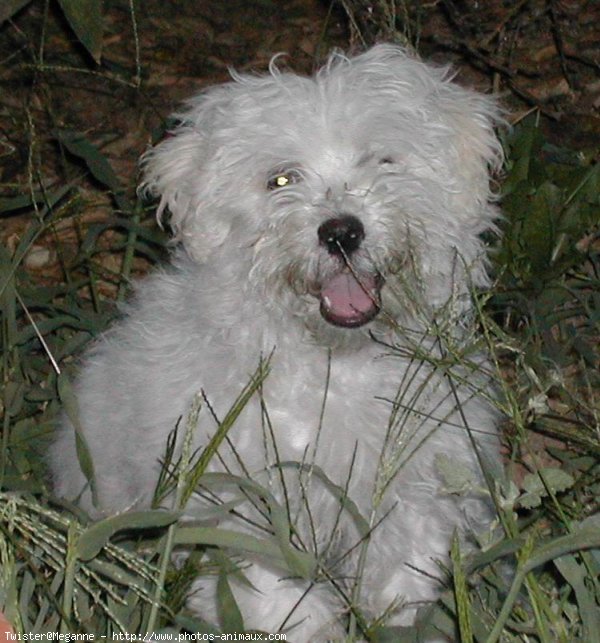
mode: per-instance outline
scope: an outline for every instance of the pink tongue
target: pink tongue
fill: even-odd
[[[374,276],[360,276],[360,284],[351,272],[343,272],[336,275],[322,286],[321,293],[321,313],[326,320],[333,324],[343,326],[360,326],[373,318],[379,310],[378,299],[379,289]]]

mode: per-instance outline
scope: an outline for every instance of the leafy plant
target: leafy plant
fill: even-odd
[[[103,21],[102,0],[56,0],[64,16],[77,37],[96,63],[100,62],[102,51]],[[22,9],[35,0],[5,0],[0,8],[0,24],[6,20],[10,19]]]
[[[600,296],[600,166],[584,156],[551,145],[544,138],[534,116],[515,127],[506,140],[508,155],[506,178],[502,186],[503,238],[494,259],[499,281],[490,302],[491,310],[500,315],[507,331],[519,340],[517,374],[522,397],[527,397],[529,424],[559,438],[568,438],[599,454],[598,428],[600,404],[598,396],[599,376]]]

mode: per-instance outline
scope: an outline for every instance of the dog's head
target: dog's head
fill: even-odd
[[[501,149],[492,129],[499,113],[493,100],[453,84],[447,69],[424,64],[397,47],[382,44],[355,58],[335,54],[312,79],[282,72],[272,63],[268,76],[234,75],[234,81],[208,90],[189,102],[172,134],[144,157],[145,188],[160,199],[159,214],[168,209],[171,225],[194,261],[228,267],[222,285],[234,284],[240,295],[291,314],[311,327],[332,325],[343,328],[362,327],[375,318],[399,320],[420,305],[432,311],[454,298],[459,309],[466,306],[470,285],[486,285],[484,247],[480,234],[493,227],[494,209],[490,204],[489,170],[501,161]]]

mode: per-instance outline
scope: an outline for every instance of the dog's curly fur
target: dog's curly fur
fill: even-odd
[[[387,611],[390,624],[410,624],[420,603],[433,600],[439,591],[437,559],[446,558],[451,534],[489,521],[489,506],[473,494],[460,498],[444,493],[436,457],[441,453],[472,471],[473,480],[481,482],[480,458],[497,459],[496,416],[487,400],[485,377],[463,365],[455,384],[433,358],[440,355],[440,327],[459,346],[467,332],[472,289],[488,286],[483,233],[493,229],[496,213],[490,193],[489,169],[498,165],[502,152],[493,131],[499,112],[493,100],[454,84],[448,70],[425,64],[397,47],[382,44],[353,59],[337,54],[311,79],[279,70],[274,62],[268,75],[235,75],[232,82],[206,90],[187,104],[170,136],[144,156],[145,190],[160,197],[159,213],[168,212],[179,243],[170,267],[155,272],[140,285],[121,322],[94,345],[78,381],[80,419],[95,466],[100,506],[94,509],[87,490],[81,502],[96,514],[150,504],[168,434],[203,389],[214,413],[201,413],[196,444],[205,444],[263,356],[273,352],[270,375],[229,432],[230,444],[212,464],[240,474],[239,462],[283,503],[284,479],[296,546],[314,551],[326,572],[322,584],[291,578],[273,562],[250,556],[244,573],[254,587],[231,578],[247,627],[271,631],[297,624],[289,633],[293,640],[310,641],[337,637],[349,605],[362,535],[355,516],[344,507],[324,477],[346,492],[371,527],[358,595],[353,596],[368,619]],[[86,487],[76,454],[73,428],[65,421],[50,454],[56,493],[73,498]],[[211,587],[200,580],[189,605],[210,618],[217,618]],[[305,463],[275,476],[269,467],[285,460]],[[202,501],[199,497],[189,515],[198,515]],[[484,367],[484,355],[470,360]]]

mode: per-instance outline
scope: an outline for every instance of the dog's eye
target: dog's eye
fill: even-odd
[[[267,189],[274,190],[298,183],[301,179],[300,173],[296,170],[289,170],[285,171],[281,171],[274,174],[267,180]]]
[[[389,156],[387,156],[380,158],[378,164],[382,166],[391,165],[395,163],[395,162],[393,158]]]

